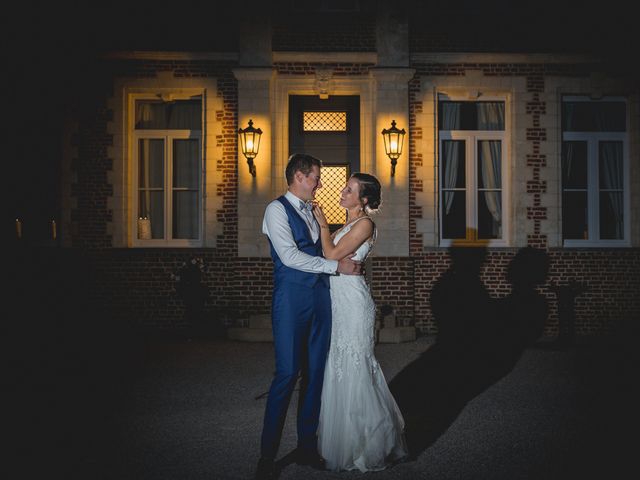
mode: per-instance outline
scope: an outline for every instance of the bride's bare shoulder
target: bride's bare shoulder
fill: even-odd
[[[351,226],[351,231],[356,231],[364,233],[367,233],[367,236],[371,235],[371,234],[375,228],[375,225],[372,219],[368,217],[362,217],[353,222]]]

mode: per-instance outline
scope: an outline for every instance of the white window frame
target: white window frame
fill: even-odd
[[[588,233],[589,239],[569,239],[563,240],[563,247],[630,247],[630,174],[629,151],[629,105],[627,99],[622,97],[604,97],[598,100],[593,100],[589,97],[579,96],[566,96],[562,98],[562,102],[588,102],[595,103],[605,101],[620,101],[626,103],[626,132],[561,132],[561,141],[583,141],[587,143],[587,203]],[[600,141],[620,141],[623,145],[623,184],[624,188],[623,197],[624,239],[599,239],[600,224],[599,211],[599,174],[598,149]],[[558,162],[560,186],[559,192],[560,216],[560,234],[562,239],[562,218],[564,214],[562,202],[562,162]]]
[[[132,204],[130,224],[133,247],[203,247],[204,236],[203,232],[204,226],[204,176],[203,133],[205,117],[204,95],[201,93],[202,111],[201,130],[187,130],[173,129],[167,130],[153,129],[135,130],[135,101],[140,100],[158,100],[158,98],[176,100],[191,100],[193,95],[177,94],[170,94],[163,90],[162,94],[145,93],[141,94],[130,94],[128,111],[129,117],[130,161],[132,177],[131,186],[131,196]],[[198,225],[199,237],[195,239],[171,239],[172,229],[173,187],[172,183],[173,173],[172,166],[173,140],[180,139],[195,139],[199,139],[199,172],[198,187],[199,191],[198,202]],[[138,239],[138,210],[139,206],[138,175],[138,151],[140,139],[164,139],[164,189],[165,193],[164,202],[164,220],[165,236],[161,239]]]
[[[505,127],[503,131],[489,130],[438,130],[438,154],[437,158],[438,190],[438,226],[440,246],[447,247],[454,245],[459,246],[474,246],[503,247],[508,246],[510,233],[509,214],[510,210],[509,177],[508,173],[509,165],[508,161],[510,149],[508,141],[509,137],[510,105],[507,97],[499,96],[493,97],[483,96],[481,101],[488,101],[505,102]],[[478,214],[477,196],[478,190],[477,173],[477,142],[484,140],[499,140],[502,144],[501,150],[502,156],[501,180],[502,200],[502,239],[453,239],[443,238],[443,227],[442,208],[443,204],[442,177],[442,142],[448,140],[465,140],[466,216],[466,230],[475,229],[477,237],[478,226],[477,222]],[[458,101],[462,102],[477,101],[464,96],[459,97],[439,94],[438,101]]]

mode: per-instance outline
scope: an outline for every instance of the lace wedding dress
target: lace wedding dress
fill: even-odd
[[[332,327],[331,344],[325,369],[318,434],[318,449],[330,470],[352,470],[369,471],[382,470],[391,463],[407,455],[406,443],[403,435],[404,421],[395,401],[389,390],[383,373],[374,355],[374,339],[375,305],[363,276],[342,275],[331,277]],[[364,261],[372,248],[375,238],[375,230],[373,237],[358,248],[354,259]],[[336,233],[334,243],[349,232],[355,221]]]

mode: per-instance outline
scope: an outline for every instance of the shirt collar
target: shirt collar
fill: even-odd
[[[309,212],[311,209],[311,202],[306,202],[301,199],[289,191],[285,194],[285,197],[295,208],[299,208],[300,210],[304,210],[306,205],[306,208]]]

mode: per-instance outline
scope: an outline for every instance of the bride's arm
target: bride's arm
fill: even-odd
[[[373,222],[369,219],[363,221],[359,221],[352,226],[349,232],[342,236],[336,245],[334,245],[331,236],[328,223],[320,206],[316,204],[312,210],[320,226],[320,234],[321,242],[325,258],[329,259],[338,260],[354,253],[373,233]]]

